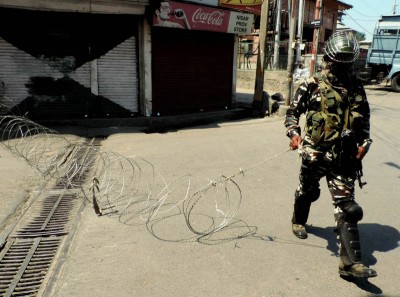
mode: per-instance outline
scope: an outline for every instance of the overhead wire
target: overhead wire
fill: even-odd
[[[373,33],[371,32],[360,24],[348,13],[345,14],[350,17],[359,27],[367,32],[367,33],[372,35]]]

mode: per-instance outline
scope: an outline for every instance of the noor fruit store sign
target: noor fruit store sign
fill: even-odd
[[[208,31],[223,32],[244,35],[250,34],[253,24],[254,18],[253,14],[244,13],[226,10],[210,7],[200,6],[170,1],[160,2],[160,7],[155,11],[153,19],[153,25],[155,26],[177,28],[192,30],[199,30]]]

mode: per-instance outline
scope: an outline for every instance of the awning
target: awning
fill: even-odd
[[[383,21],[382,22],[378,22],[376,26],[377,30],[378,28],[385,29],[390,29],[388,28],[395,29],[400,29],[400,21],[387,22]]]

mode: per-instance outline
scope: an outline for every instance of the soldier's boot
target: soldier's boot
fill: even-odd
[[[373,269],[367,267],[361,263],[348,265],[347,266],[343,263],[342,259],[339,264],[339,274],[343,276],[350,276],[354,277],[363,278],[375,277],[377,276],[377,272]]]
[[[292,231],[295,236],[301,239],[306,239],[308,236],[306,231],[305,224],[307,221],[309,214],[312,201],[314,201],[319,197],[319,193],[316,189],[312,193],[314,194],[305,194],[301,191],[298,188],[295,193],[295,197],[294,208],[292,219]]]
[[[367,267],[362,263],[361,258],[361,248],[359,240],[359,235],[358,228],[356,223],[351,223],[345,222],[338,225],[338,232],[340,244],[339,253],[340,257],[339,270],[339,274],[343,276],[350,276],[358,278],[366,278],[373,277],[377,276],[377,272],[373,269]]]
[[[293,222],[292,227],[292,231],[296,237],[300,238],[301,239],[306,239],[308,236],[304,225],[298,224],[294,224]]]

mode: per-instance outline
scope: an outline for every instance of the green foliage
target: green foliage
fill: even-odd
[[[357,32],[355,36],[358,41],[362,41],[366,39],[365,34],[366,33],[358,32]]]

